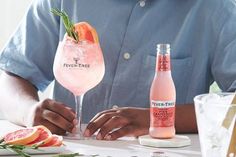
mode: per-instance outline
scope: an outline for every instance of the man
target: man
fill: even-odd
[[[129,135],[138,136],[148,133],[149,121],[149,89],[154,75],[156,52],[155,48],[157,43],[170,43],[172,47],[171,54],[172,74],[175,84],[177,93],[176,122],[176,132],[197,132],[193,101],[193,97],[199,94],[207,92],[211,83],[215,80],[223,91],[234,91],[236,87],[236,28],[236,3],[232,0],[126,0],[79,0],[75,1],[61,0],[35,0],[26,15],[17,31],[1,54],[0,65],[5,72],[1,77],[0,84],[0,105],[7,118],[13,122],[26,126],[42,124],[46,126],[55,133],[62,134],[66,131],[73,132],[76,119],[73,111],[74,101],[73,95],[56,82],[54,86],[54,100],[48,99],[39,101],[37,90],[43,91],[54,78],[52,67],[55,54],[58,43],[63,38],[65,31],[61,20],[50,13],[51,8],[58,8],[67,12],[74,22],[87,21],[97,30],[105,60],[106,70],[104,78],[98,86],[86,93],[83,102],[83,122],[90,122],[84,134],[86,136],[90,136],[96,131],[100,129],[96,139],[114,140],[122,136]]]

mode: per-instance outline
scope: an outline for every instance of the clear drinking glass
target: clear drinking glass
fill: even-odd
[[[75,107],[76,114],[78,121],[76,134],[68,134],[67,138],[74,139],[81,139],[83,138],[81,126],[82,110],[82,105],[83,95],[89,90],[97,85],[101,81],[103,77],[105,72],[105,68],[103,54],[99,44],[97,43],[92,43],[88,41],[84,41],[77,43],[71,40],[64,40],[59,43],[56,55],[55,57],[53,69],[56,80],[64,87],[73,93],[75,97],[76,106]]]
[[[233,93],[220,93],[216,94],[213,93],[209,94],[197,95],[194,99],[195,108],[198,128],[201,148],[202,156],[205,157],[226,157],[229,146],[230,141],[235,121],[235,114],[229,114],[230,112],[232,113],[236,110],[236,106],[231,104],[232,101],[235,94]],[[226,122],[228,125],[228,127],[225,127]]]

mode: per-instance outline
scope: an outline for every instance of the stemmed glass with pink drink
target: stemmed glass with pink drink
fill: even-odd
[[[56,79],[61,85],[73,93],[75,97],[76,106],[75,107],[76,114],[78,121],[76,132],[75,134],[68,133],[68,137],[72,139],[81,139],[83,138],[81,126],[82,110],[82,105],[83,95],[89,90],[96,86],[102,79],[104,75],[105,71],[105,66],[104,61],[103,54],[98,41],[97,35],[95,31],[87,22],[82,22],[77,24],[73,27],[80,36],[77,36],[78,40],[76,42],[75,38],[68,37],[69,35],[64,37],[63,41],[59,42],[58,48],[56,54],[53,67],[53,71]],[[66,16],[65,12],[59,12]],[[85,33],[83,31],[91,31]]]

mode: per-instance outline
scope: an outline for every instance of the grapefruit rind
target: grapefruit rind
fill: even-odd
[[[38,138],[39,134],[38,130],[37,129],[37,128],[32,127],[30,128],[26,128],[17,130],[13,132],[11,132],[5,135],[4,138],[4,142],[7,144],[21,145],[25,145],[33,141],[37,138]]]
[[[93,43],[99,43],[98,35],[96,31],[89,23],[85,22],[80,22],[74,25],[75,29],[76,32],[78,33],[79,41],[85,41],[83,40],[89,41]]]
[[[38,139],[37,137],[34,141],[31,141],[33,142],[26,144],[30,146],[35,145],[40,146],[44,144],[48,144],[46,143],[50,142],[51,138],[52,138],[52,134],[51,131],[44,126],[42,125],[38,125],[40,126],[35,126],[35,129],[36,127],[39,133]]]
[[[62,145],[63,143],[63,137],[58,135],[53,134],[51,139],[52,140],[47,143],[40,146],[41,147],[57,147]]]

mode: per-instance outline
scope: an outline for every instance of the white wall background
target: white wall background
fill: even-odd
[[[4,45],[7,41],[11,35],[15,30],[19,23],[26,11],[29,5],[32,0],[1,0],[0,3],[0,17],[1,21],[0,28],[0,49],[2,49]]]
[[[4,46],[12,35],[16,29],[19,24],[19,23],[26,12],[32,0],[0,0],[0,17],[1,21],[0,26],[0,51],[2,50]],[[49,89],[44,92],[46,93],[39,93],[41,99],[48,97],[50,91],[50,87]],[[0,110],[0,119],[3,118]],[[1,75],[1,70],[0,73]]]

